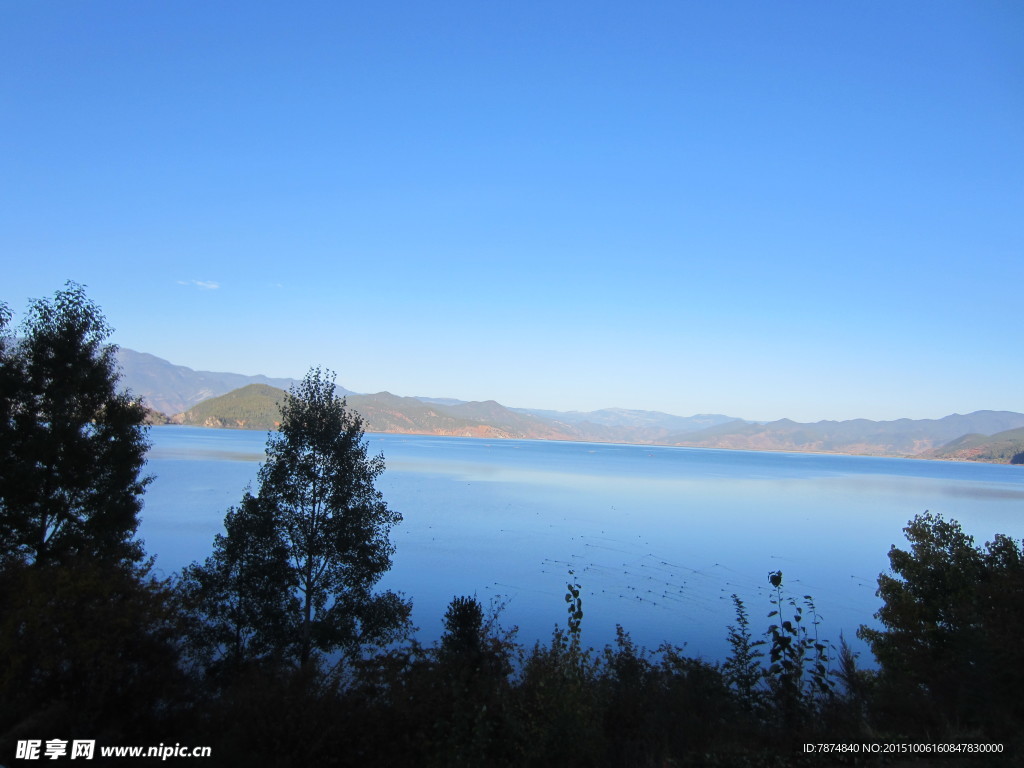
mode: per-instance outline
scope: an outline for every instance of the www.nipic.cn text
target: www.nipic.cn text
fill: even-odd
[[[48,759],[54,760],[62,758],[92,760],[98,755],[102,758],[114,758],[118,757],[133,758],[158,758],[165,760],[172,758],[197,758],[211,757],[212,749],[208,746],[185,746],[178,743],[171,745],[160,744],[156,746],[100,746],[97,751],[95,740],[38,739],[40,740],[18,740],[15,758],[23,760]]]

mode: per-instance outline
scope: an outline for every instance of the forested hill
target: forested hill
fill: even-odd
[[[599,425],[574,426],[510,410],[493,401],[444,404],[383,392],[370,395],[347,394],[346,403],[363,418],[366,430],[372,432],[421,434],[450,436],[571,440],[612,440],[617,435],[614,431]],[[278,404],[285,395],[284,390],[260,384],[252,384],[221,396],[207,400],[171,418],[172,423],[201,426],[250,429],[276,429],[280,419]]]
[[[249,384],[226,394],[205,400],[182,413],[177,414],[170,419],[172,423],[177,424],[224,428],[274,430],[279,426],[281,418],[278,403],[284,398],[285,390],[264,384]]]
[[[1024,464],[1024,427],[995,433],[991,435],[967,434],[939,448],[925,453],[926,457],[939,459],[985,461],[990,462]]]

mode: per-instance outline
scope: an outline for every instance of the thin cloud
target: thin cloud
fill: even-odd
[[[190,280],[185,281],[181,280],[177,280],[178,284],[186,286],[192,286],[196,287],[200,290],[215,290],[220,288],[219,283],[212,281]]]

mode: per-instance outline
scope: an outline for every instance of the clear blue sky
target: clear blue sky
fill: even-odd
[[[20,315],[29,298],[50,295],[69,278],[85,284],[117,330],[115,342],[195,368],[300,377],[313,363],[337,369],[339,382],[356,391],[492,399],[513,406],[584,410],[612,406],[771,419],[935,417],[980,409],[1024,410],[1024,9],[1020,2],[379,2],[90,2],[0,5],[0,298]]]

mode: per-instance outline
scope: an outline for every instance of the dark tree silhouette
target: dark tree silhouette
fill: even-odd
[[[858,634],[869,642],[882,668],[887,698],[883,708],[902,707],[908,718],[945,727],[955,724],[1000,728],[1024,714],[1019,695],[1024,678],[1016,658],[1017,640],[1024,628],[1024,555],[1018,542],[1000,534],[982,550],[957,522],[927,512],[914,518],[904,530],[911,546],[908,552],[892,546],[889,555],[893,575],[880,574],[878,593],[885,603],[876,615],[886,629],[861,628]]]
[[[247,496],[241,507],[228,513],[225,535],[217,538],[214,555],[203,565],[187,568],[183,584],[186,594],[202,595],[202,612],[215,623],[209,638],[221,656],[287,655],[306,665],[318,651],[356,654],[365,645],[381,645],[401,636],[408,625],[410,606],[393,592],[373,593],[373,587],[390,566],[393,547],[388,538],[391,527],[402,517],[388,508],[374,482],[384,469],[383,456],[369,457],[361,420],[335,393],[334,375],[316,368],[287,393],[281,407],[281,430],[268,438],[267,459],[258,474],[259,490],[255,496]]]
[[[446,611],[443,621],[445,632],[441,640],[442,654],[462,659],[476,660],[481,652],[484,635],[484,611],[478,600],[474,597],[463,596],[453,598]]]
[[[113,346],[106,343],[111,331],[102,314],[80,286],[70,282],[51,299],[33,301],[17,338],[8,331],[10,312],[0,306],[0,660],[0,761],[13,748],[12,741],[39,733],[85,733],[120,738],[153,735],[182,689],[177,650],[178,619],[166,584],[149,577],[141,542],[135,538],[143,490],[149,480],[140,476],[148,446],[142,404],[119,391]]]
[[[30,563],[61,562],[78,555],[104,561],[134,564],[142,559],[142,545],[135,539],[142,494],[149,479],[140,476],[148,447],[142,403],[117,390],[119,376],[115,361],[115,347],[106,343],[112,331],[98,307],[86,297],[83,287],[70,282],[52,298],[32,301],[19,338],[0,341],[0,561]],[[10,314],[4,309],[0,323],[5,327]]]
[[[229,509],[225,519],[225,534],[216,535],[213,554],[201,565],[194,563],[183,570],[178,589],[184,604],[197,620],[191,623],[188,634],[188,653],[214,678],[235,673],[245,664],[280,661],[295,644],[295,618],[298,612],[294,594],[295,584],[286,548],[272,508],[247,492],[239,507]]]

